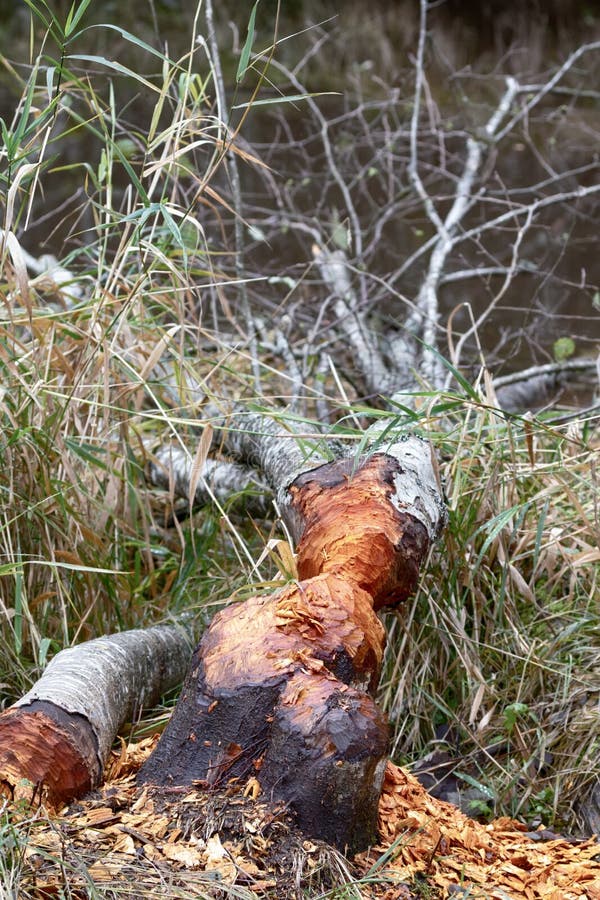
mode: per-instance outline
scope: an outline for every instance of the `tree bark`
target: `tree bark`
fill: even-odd
[[[205,459],[201,467],[200,477],[195,477],[194,467],[195,462],[191,455],[181,446],[167,445],[157,450],[146,466],[147,475],[152,484],[172,492],[173,496],[188,500],[190,506],[199,507],[207,505],[212,501],[229,506],[233,498],[238,500],[236,505],[242,508],[247,515],[263,517],[272,512],[272,497],[268,485],[262,480],[254,469],[234,462]],[[190,496],[194,479],[193,496]]]
[[[191,652],[188,633],[181,626],[163,625],[144,630],[135,630],[103,637],[63,650],[52,659],[41,677],[24,697],[0,715],[0,792],[8,795],[37,793],[52,805],[57,806],[92,789],[99,784],[114,739],[120,727],[139,713],[142,707],[155,704],[162,694],[182,681],[188,666]]]
[[[257,596],[217,614],[196,650],[178,705],[160,742],[140,773],[140,780],[168,788],[200,781],[210,786],[254,773],[266,794],[291,806],[304,832],[355,852],[373,841],[387,747],[387,725],[372,696],[379,679],[386,636],[375,610],[402,602],[415,587],[422,562],[445,520],[445,511],[436,479],[429,444],[411,435],[394,442],[386,438],[387,422],[367,433],[372,451],[358,458],[342,458],[326,463],[316,436],[301,443],[275,422],[249,414],[236,418],[236,430],[228,443],[230,451],[261,467],[278,495],[284,521],[299,543],[297,558],[299,581],[270,596]]]
[[[600,382],[600,358],[594,359],[586,357],[538,366],[495,379],[493,383],[499,406],[505,411],[514,412],[540,407],[552,401],[561,391],[583,387],[588,390],[597,389]]]

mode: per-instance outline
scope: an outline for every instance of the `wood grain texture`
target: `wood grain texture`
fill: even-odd
[[[156,703],[160,696],[183,679],[191,656],[189,634],[178,625],[162,625],[147,629],[137,629],[103,637],[63,650],[52,659],[41,677],[14,706],[0,714],[0,783],[10,795],[20,780],[25,779],[33,783],[37,792],[55,805],[81,795],[99,784],[103,770],[119,728],[134,717],[143,707]]]
[[[92,729],[84,717],[65,714],[63,710],[49,703],[37,702],[25,710],[18,708],[9,710],[0,717],[0,793],[13,799],[41,800],[56,808],[64,802],[88,792],[100,780],[101,770],[98,764],[97,743]]]
[[[391,502],[395,492],[394,476],[401,471],[401,464],[388,454],[374,454],[354,472],[354,460],[343,459],[299,477],[290,488],[294,505],[301,511],[305,524],[298,550],[297,566],[301,577],[308,578],[323,572],[335,572],[351,584],[355,584],[369,594],[376,609],[386,605],[394,605],[404,600],[415,588],[421,563],[430,545],[425,526],[409,514],[403,513]]]
[[[297,562],[300,580],[267,597],[253,597],[241,604],[233,604],[215,616],[198,647],[179,702],[157,748],[142,769],[139,780],[166,787],[200,781],[210,786],[255,774],[266,794],[291,806],[305,832],[353,851],[366,847],[375,837],[377,810],[387,750],[387,723],[372,698],[379,680],[386,636],[375,609],[400,602],[414,589],[421,564],[430,545],[430,532],[419,518],[404,511],[412,503],[396,496],[404,473],[400,460],[391,455],[377,452],[359,463],[345,458],[301,472],[287,485],[287,513],[300,537]],[[429,454],[428,444],[415,446]]]

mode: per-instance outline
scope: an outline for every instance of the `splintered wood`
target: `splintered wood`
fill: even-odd
[[[234,779],[217,792],[191,788],[159,803],[147,788],[135,788],[134,774],[157,741],[153,738],[125,747],[113,756],[102,791],[95,796],[63,810],[60,816],[30,823],[20,883],[23,895],[35,898],[58,896],[67,884],[71,896],[84,896],[90,881],[130,895],[132,886],[139,896],[170,895],[163,887],[171,884],[175,897],[182,888],[188,896],[222,896],[228,885],[244,897],[283,900],[326,893],[336,886],[335,876],[326,874],[327,846],[304,840],[282,808],[267,802],[255,777],[245,786]],[[600,900],[600,846],[593,839],[577,843],[537,839],[521,824],[506,818],[484,825],[468,818],[452,805],[432,798],[410,774],[388,762],[379,808],[379,844],[347,864],[364,900],[401,900],[426,896],[439,900],[460,896],[498,900]],[[330,881],[315,882],[316,873]],[[341,873],[334,863],[330,872]]]
[[[470,819],[451,804],[434,798],[406,771],[388,762],[379,809],[380,843],[368,853],[360,855],[360,863],[367,871],[382,854],[393,848],[390,862],[377,871],[408,883],[421,875],[428,884],[440,888],[440,897],[452,897],[460,887],[469,895],[504,900],[508,897],[520,900],[600,900],[600,847],[595,838],[578,843],[561,840],[543,841],[527,834],[527,826],[508,818],[499,818],[486,825]],[[379,896],[392,900],[398,896],[393,890]]]

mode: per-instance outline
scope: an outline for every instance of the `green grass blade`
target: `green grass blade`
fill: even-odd
[[[34,0],[23,0],[26,4],[47,30],[56,35],[52,30],[52,25],[56,28],[59,36],[62,37],[63,33],[62,27],[59,20],[54,14],[51,9],[45,1],[46,0],[39,0],[38,4],[32,1]],[[40,2],[51,18],[47,19],[39,7]]]
[[[242,80],[248,68],[251,53],[255,34],[255,26],[256,14],[259,0],[256,0],[251,12],[248,24],[247,35],[245,43],[241,53],[236,76],[236,82],[239,84]]]
[[[287,103],[299,102],[311,98],[331,95],[334,96],[340,96],[339,92],[333,91],[323,91],[325,92],[307,93],[288,95],[282,95],[278,97],[255,100],[239,104],[233,105],[231,109],[241,109],[258,106],[264,106]]]
[[[82,0],[82,1],[77,9],[75,9],[75,2],[71,7],[65,24],[64,31],[65,37],[74,37],[74,31],[87,9],[91,2],[91,0]]]
[[[153,47],[142,39],[137,37],[127,30],[117,25],[110,23],[103,23],[90,25],[78,32],[78,37],[85,33],[94,29],[109,29],[116,32],[127,41],[135,45],[146,52],[154,56],[162,61],[169,61],[165,54]]]
[[[38,67],[36,63],[33,69],[30,77],[20,117],[14,136],[15,144],[17,148],[20,144],[26,131],[32,104],[33,96],[36,84]]]
[[[155,93],[160,93],[160,89],[154,84],[139,74],[114,60],[110,60],[105,57],[101,56],[86,54],[71,54],[65,59],[93,63],[105,66],[120,75],[133,79]]]

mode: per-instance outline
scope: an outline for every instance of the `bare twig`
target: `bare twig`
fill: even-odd
[[[375,394],[388,393],[392,385],[390,373],[383,360],[374,336],[357,310],[358,302],[349,279],[345,255],[341,250],[333,251],[314,245],[313,254],[325,283],[334,291],[336,316],[340,326],[356,355],[356,363],[363,375],[369,392]]]
[[[242,260],[243,242],[242,211],[242,195],[236,154],[224,152],[224,162],[230,181],[235,213],[234,220],[235,262],[236,275],[239,282],[244,322],[247,331],[256,391],[261,394],[261,379],[257,337],[244,277],[244,269]],[[220,120],[227,130],[230,117],[226,101],[225,86],[221,65],[219,48],[215,30],[212,0],[205,0],[204,5],[211,56],[214,73],[215,88]],[[229,139],[223,141],[223,146],[227,147]]]

